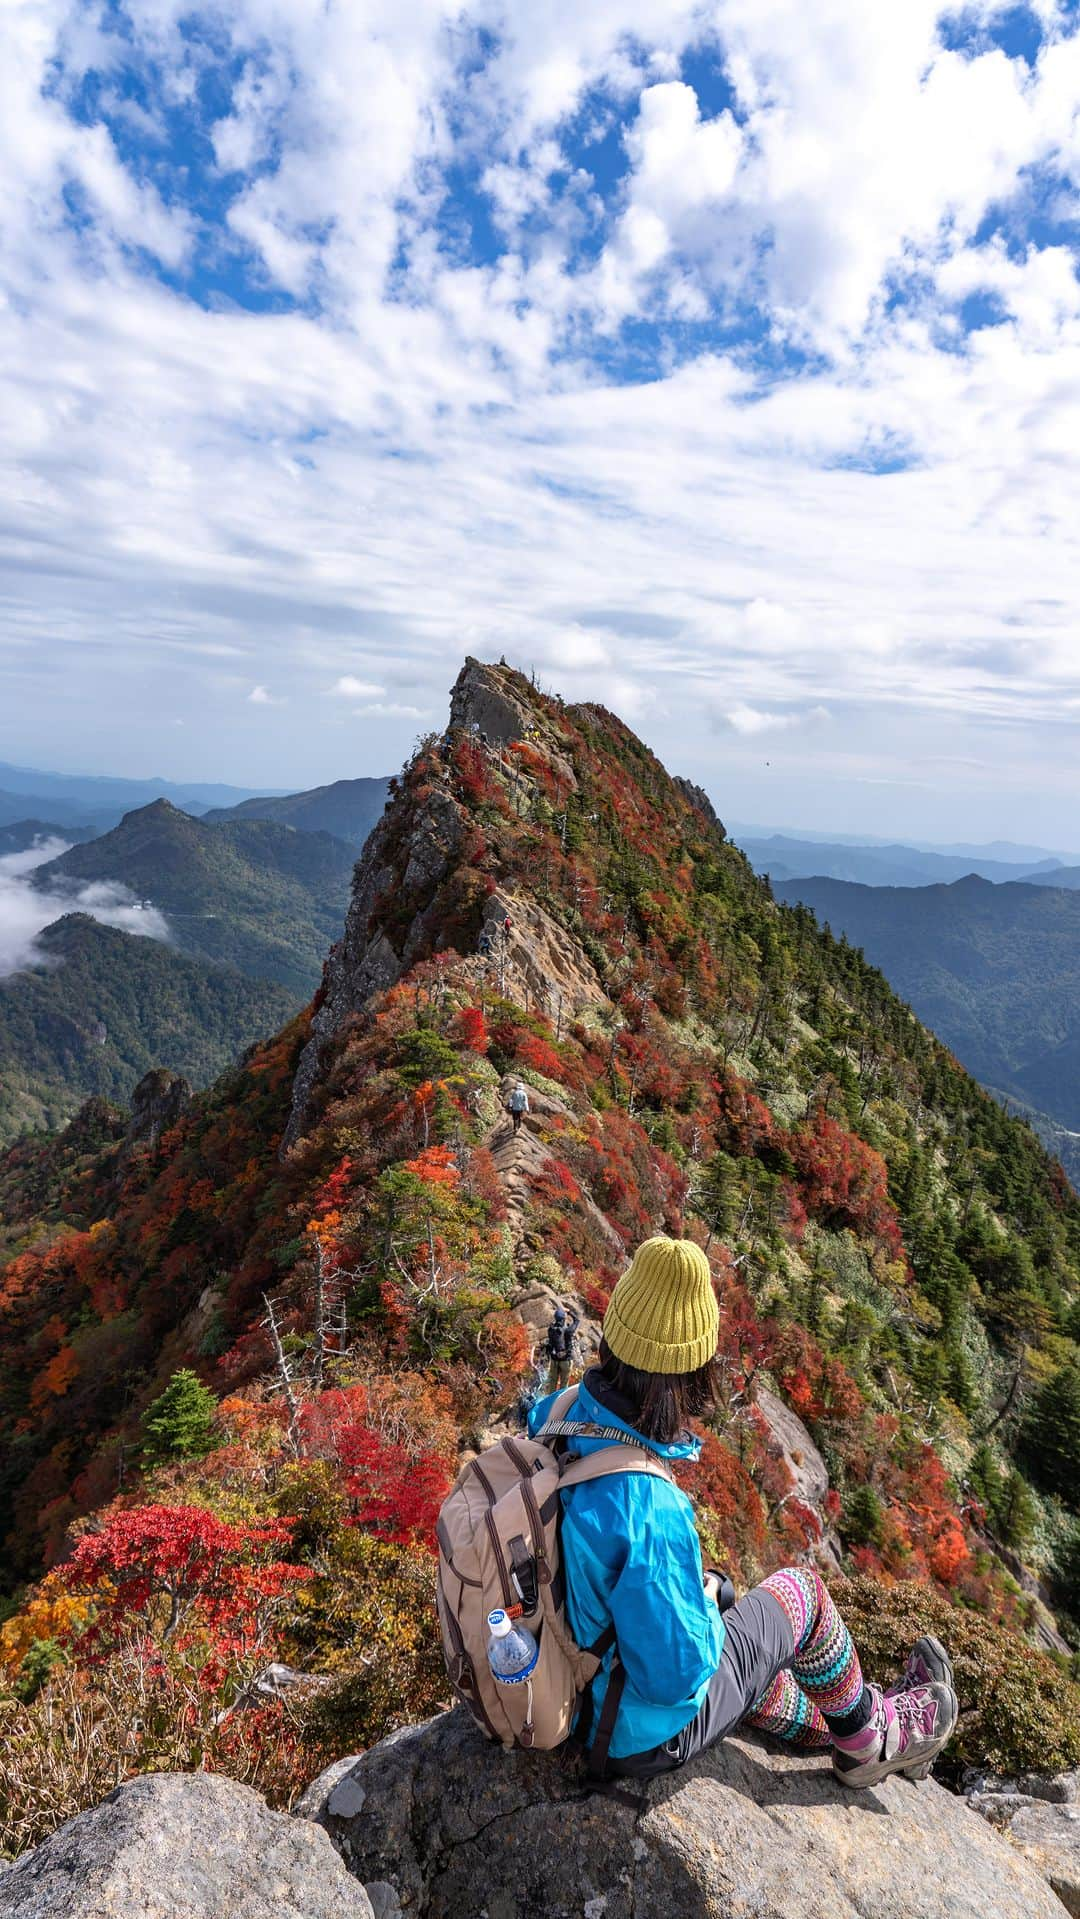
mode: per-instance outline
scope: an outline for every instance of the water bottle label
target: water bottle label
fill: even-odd
[[[496,1672],[493,1675],[499,1685],[515,1685],[528,1681],[535,1669],[538,1661],[539,1649],[527,1666],[512,1674]]]

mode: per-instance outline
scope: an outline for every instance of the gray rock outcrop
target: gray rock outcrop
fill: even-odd
[[[1076,1771],[1053,1776],[1022,1775],[1017,1779],[979,1778],[969,1795],[968,1804],[1001,1833],[1050,1884],[1072,1919],[1080,1919],[1080,1775]]]
[[[131,1101],[131,1117],[126,1136],[127,1144],[145,1143],[155,1144],[158,1138],[175,1123],[193,1097],[192,1084],[183,1076],[162,1067],[148,1072],[134,1089]]]
[[[71,1819],[0,1877],[0,1914],[5,1919],[372,1919],[372,1905],[362,1885],[351,1877],[319,1826],[270,1810],[253,1790],[218,1775],[145,1775],[123,1785],[100,1805]]]
[[[507,670],[487,665],[468,655],[451,694],[450,728],[468,731],[475,728],[494,744],[503,745],[523,738],[536,717],[529,705],[516,694]]]
[[[454,915],[454,879],[463,866],[474,818],[455,796],[445,760],[420,797],[405,779],[392,794],[356,865],[344,933],[327,958],[308,1040],[298,1065],[283,1150],[288,1151],[305,1133],[312,1117],[314,1097],[336,1037],[380,993],[391,987],[414,963],[449,945],[445,927]],[[593,964],[581,946],[537,903],[508,894],[494,896],[486,902],[484,924],[491,930],[510,915],[512,930],[489,963],[509,995],[567,1022],[582,1006],[602,1004],[605,996]],[[508,668],[467,660],[452,690],[450,732],[486,735],[488,760],[506,778],[513,758],[502,751],[508,742],[542,734],[545,761],[571,788],[575,778],[540,704],[533,707],[522,693],[520,677]]]
[[[1031,1862],[934,1782],[891,1780],[871,1791],[853,1795],[834,1782],[826,1760],[800,1757],[739,1736],[668,1780],[634,1790],[638,1806],[584,1793],[560,1760],[502,1753],[487,1745],[461,1709],[391,1736],[349,1767],[340,1763],[308,1790],[302,1808],[325,1826],[352,1872],[366,1884],[378,1883],[384,1911],[391,1890],[408,1919],[686,1919],[1062,1919],[1063,1904]]]
[[[301,1056],[295,1078],[291,1116],[284,1142],[286,1149],[304,1133],[325,1049],[352,1015],[362,1011],[373,996],[388,989],[433,940],[437,888],[453,866],[464,836],[466,815],[447,792],[432,791],[421,809],[415,809],[407,790],[399,790],[370,836],[356,867],[343,936],[328,955],[308,1041]],[[412,896],[416,896],[417,910],[395,947],[382,920],[391,907]]]
[[[820,1553],[839,1568],[841,1561],[837,1537],[826,1516],[824,1503],[829,1489],[829,1478],[827,1466],[806,1425],[787,1403],[760,1383],[755,1390],[755,1405],[768,1430],[768,1445],[773,1455],[782,1461],[791,1479],[793,1496],[818,1516],[822,1529]]]

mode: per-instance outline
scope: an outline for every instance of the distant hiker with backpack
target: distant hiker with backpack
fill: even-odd
[[[506,1109],[511,1117],[514,1135],[519,1132],[523,1117],[530,1109],[527,1091],[523,1083],[519,1079],[512,1089],[508,1098]]]
[[[544,1349],[549,1363],[545,1389],[547,1395],[558,1392],[568,1387],[574,1352],[574,1338],[581,1316],[557,1304],[548,1330]]]
[[[718,1310],[707,1258],[695,1243],[658,1236],[643,1243],[614,1289],[604,1318],[599,1360],[577,1387],[537,1403],[528,1419],[531,1438],[505,1439],[465,1467],[440,1513],[438,1603],[450,1680],[488,1735],[506,1745],[552,1749],[571,1736],[587,1750],[591,1776],[649,1779],[680,1767],[746,1721],[801,1749],[831,1751],[835,1778],[849,1788],[871,1786],[893,1773],[923,1778],[954,1730],[958,1709],[947,1652],[930,1636],[916,1642],[901,1679],[885,1691],[865,1683],[854,1644],[817,1570],[806,1566],[777,1571],[723,1612],[720,1574],[704,1574],[691,1503],[673,1481],[672,1464],[699,1454],[687,1420],[710,1417],[722,1386],[717,1364]]]

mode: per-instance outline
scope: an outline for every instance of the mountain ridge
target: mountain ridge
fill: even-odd
[[[862,884],[916,887],[938,882],[948,884],[973,872],[998,884],[1030,879],[1054,885],[1056,872],[1067,870],[1053,857],[1027,866],[983,856],[931,852],[903,842],[883,843],[865,847],[815,838],[803,841],[782,834],[762,839],[740,834],[735,840],[757,870],[778,882],[799,878],[831,878]]]
[[[288,795],[255,797],[228,808],[214,807],[202,816],[210,824],[229,819],[264,819],[310,831],[325,831],[353,846],[362,846],[384,807],[389,789],[389,777],[363,777],[349,780],[342,779],[324,786]]]

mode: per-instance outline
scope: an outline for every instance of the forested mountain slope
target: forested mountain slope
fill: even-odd
[[[597,706],[566,707],[508,669],[467,663],[453,694],[449,745],[425,744],[401,777],[357,868],[348,919],[311,1010],[190,1107],[150,1146],[21,1145],[0,1168],[0,1197],[33,1187],[0,1276],[0,1518],[13,1579],[55,1566],[0,1632],[26,1750],[81,1697],[88,1646],[114,1676],[105,1750],[151,1634],[160,1666],[154,1718],[120,1747],[127,1765],[200,1763],[193,1750],[280,1793],[318,1758],[363,1742],[446,1698],[430,1615],[431,1523],[461,1449],[511,1410],[528,1366],[527,1326],[543,1325],[553,1295],[570,1292],[593,1324],[636,1241],[657,1228],[697,1236],[715,1262],[728,1396],[687,1479],[708,1552],[746,1581],[790,1556],[822,1552],[871,1579],[915,1581],[971,1608],[972,1647],[994,1618],[1021,1632],[1032,1608],[987,1548],[987,1524],[1053,1579],[1063,1607],[1075,1590],[1080,1409],[1080,1202],[1029,1128],[1005,1116],[857,951],[821,932],[808,910],[777,905],[695,789],[673,779],[618,719]],[[1007,1631],[971,1657],[965,1755],[1054,1764],[1080,1760],[1080,1696],[1049,1662]],[[226,1736],[214,1712],[269,1647],[327,1680],[298,1719],[243,1714]],[[850,1603],[907,1632],[922,1587],[858,1586]],[[511,1075],[528,1082],[533,1111],[515,1138],[502,1108]],[[784,1403],[810,1430],[785,1454],[774,1438]],[[183,1564],[185,1640],[165,1633]],[[807,1493],[811,1433],[826,1481]]]
[[[356,846],[362,845],[378,819],[386,802],[390,782],[384,777],[366,777],[350,780],[341,780],[325,786],[288,796],[253,798],[230,808],[214,808],[203,817],[209,823],[232,819],[244,820],[259,819],[292,826],[308,832],[323,831]]]
[[[773,889],[781,901],[803,900],[836,935],[844,935],[887,973],[892,984],[986,1085],[1046,1113],[1058,1126],[1080,1129],[1080,892],[1053,885],[1013,884],[995,886],[973,876],[953,885],[922,888],[871,888],[818,879],[788,881]]]
[[[303,832],[262,819],[227,819],[213,825],[194,819],[162,799],[127,815],[114,830],[86,844],[76,846],[34,871],[34,884],[50,892],[93,882],[118,882],[165,913],[172,939],[183,951],[218,964],[230,965],[254,979],[277,981],[300,998],[314,989],[327,945],[340,932],[355,854],[353,849],[325,832]]]
[[[204,1086],[295,1010],[296,997],[270,981],[250,981],[232,969],[207,966],[158,941],[110,928],[84,914],[69,914],[38,935],[39,963],[0,980],[0,1142],[27,1130],[51,1130],[63,1124],[90,1095],[125,1102],[139,1079],[153,1066],[168,1066]]]
[[[35,818],[21,818],[9,824],[0,824],[0,858],[57,840],[69,843],[94,838],[92,828],[68,826]]]

